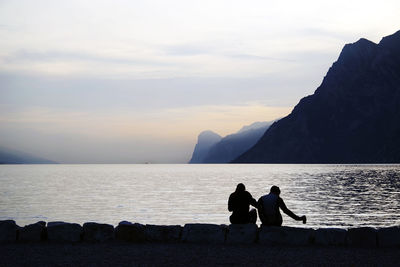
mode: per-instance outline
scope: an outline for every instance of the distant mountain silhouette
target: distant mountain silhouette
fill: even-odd
[[[245,126],[240,130],[237,133],[229,135],[223,138],[218,135],[219,139],[215,136],[213,140],[214,143],[210,146],[211,142],[206,143],[204,140],[204,131],[199,136],[199,140],[195,148],[193,155],[196,155],[196,160],[198,161],[193,161],[193,157],[189,163],[228,163],[244,152],[256,143],[266,130],[273,122],[256,122],[248,126]],[[199,147],[203,148],[201,151],[201,158],[197,156],[200,153],[197,151]],[[209,145],[206,148],[205,143]],[[208,134],[210,137],[210,133],[208,130]],[[212,134],[216,135],[215,133]]]
[[[0,164],[55,164],[56,162],[45,159],[38,157],[32,155],[27,153],[18,151],[3,147],[0,147]]]
[[[228,163],[243,153],[254,145],[260,138],[265,132],[272,122],[257,122],[247,126],[245,126],[240,130],[237,133],[229,135],[223,138],[217,143],[211,147],[207,155],[204,159],[203,163]]]
[[[254,146],[235,160],[234,163],[396,163],[400,162],[400,30],[394,34],[383,38],[378,45],[364,38],[354,43],[345,45],[337,61],[332,65],[322,83],[313,95],[302,98],[290,115],[274,123]]]
[[[244,126],[235,134],[240,134],[246,132],[250,130],[257,130],[262,129],[266,130],[269,126],[271,126],[274,121],[265,121],[261,122],[255,122],[249,125]]]
[[[208,131],[202,131],[198,137],[198,140],[193,153],[192,156],[191,161],[190,159],[189,163],[203,163],[204,159],[208,153],[210,148],[221,140],[221,136],[213,132],[208,130]]]

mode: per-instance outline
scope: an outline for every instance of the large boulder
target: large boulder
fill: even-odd
[[[132,242],[144,242],[146,239],[145,230],[145,226],[137,223],[133,224],[129,222],[123,221],[118,224],[115,230],[115,235],[117,240]]]
[[[203,224],[186,224],[183,229],[182,236],[182,241],[190,243],[214,243],[212,244],[220,243],[224,243],[225,241],[226,231],[227,225]]]
[[[79,242],[81,239],[83,233],[83,229],[80,225],[75,223],[59,222],[49,222],[47,226],[47,233],[48,239],[49,241],[66,242]]]
[[[256,224],[230,224],[228,230],[227,235],[226,242],[232,244],[248,244],[255,243],[257,238],[257,236],[258,228]]]
[[[379,229],[377,233],[378,237],[378,245],[381,247],[399,247],[400,245],[400,228],[399,226],[395,226],[393,227],[383,228]]]
[[[92,222],[88,222],[83,224],[83,237],[84,241],[93,242],[103,242],[111,240],[113,240],[115,236],[114,233],[114,228],[112,225],[108,224],[101,224]]]
[[[2,220],[4,221],[0,221],[0,243],[11,242],[15,242],[17,239],[17,232],[19,227],[16,225],[15,221],[11,220]]]
[[[181,236],[182,228],[180,225],[146,225],[145,233],[146,235],[146,240],[152,242],[177,242],[179,241]]]
[[[359,228],[350,228],[348,231],[348,243],[350,246],[359,247],[376,247],[377,245],[377,231],[375,228],[369,227],[361,227]]]
[[[331,246],[329,245],[336,246],[341,246],[346,245],[347,241],[347,230],[338,228],[320,228],[322,229],[317,229],[315,232],[315,244],[320,245]]]
[[[288,245],[301,246],[313,244],[315,231],[316,230],[304,228],[284,227],[262,226],[259,235],[259,243],[267,245]]]
[[[38,222],[36,223],[27,225],[19,229],[19,241],[28,242],[37,242],[45,239],[46,222]]]

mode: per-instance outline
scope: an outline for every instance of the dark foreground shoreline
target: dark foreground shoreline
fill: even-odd
[[[0,266],[198,266],[358,266],[400,266],[400,226],[375,229],[371,227],[364,227],[347,229],[325,228],[264,227],[251,224],[219,225],[209,224],[159,225],[145,225],[123,221],[115,226],[90,222],[80,225],[75,223],[57,222],[41,222],[20,227],[12,220],[0,221]]]
[[[126,242],[115,241],[107,243],[49,243],[45,242],[35,243],[0,244],[0,266],[247,266],[372,266],[398,266],[400,261],[400,252],[398,248],[361,248],[339,247],[327,247],[261,246],[256,244],[246,245],[213,244],[151,243],[136,244]]]

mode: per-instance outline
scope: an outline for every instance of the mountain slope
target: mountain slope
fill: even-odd
[[[204,159],[208,153],[211,147],[220,141],[222,137],[219,135],[211,131],[204,131],[198,136],[198,140],[192,155],[192,157],[189,163],[203,163]]]
[[[255,144],[265,132],[268,127],[273,123],[271,122],[256,122],[248,126],[245,126],[240,130],[237,133],[229,135],[223,138],[217,143],[211,147],[207,155],[204,159],[203,163],[228,163],[243,153]]]
[[[57,163],[52,161],[38,157],[32,155],[27,153],[13,150],[4,147],[0,147],[0,164],[52,164]]]
[[[313,95],[302,98],[290,115],[274,123],[254,146],[232,162],[240,163],[400,163],[400,30],[394,34],[383,38],[378,45],[363,38],[352,44],[345,45],[337,61],[332,65],[322,83]]]

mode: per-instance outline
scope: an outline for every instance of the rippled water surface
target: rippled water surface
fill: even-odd
[[[338,227],[361,226],[387,226],[400,224],[400,165],[184,165],[149,165],[0,165],[0,220],[13,219],[22,225],[35,222],[39,220],[52,221],[58,220],[81,223],[92,221],[108,223],[116,225],[119,221],[125,220],[147,224],[181,224],[199,222],[207,223],[228,224],[230,214],[227,209],[227,199],[239,182],[243,182],[250,193],[257,199],[268,192],[271,185],[278,185],[281,189],[281,195],[289,209],[299,215],[307,214],[308,220],[307,227],[333,226]],[[284,225],[300,226],[301,224],[284,215]]]

